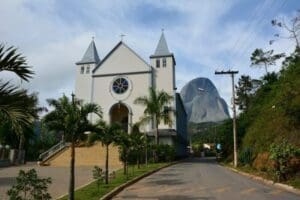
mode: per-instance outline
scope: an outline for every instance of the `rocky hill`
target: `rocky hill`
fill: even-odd
[[[224,120],[229,118],[229,114],[227,105],[225,101],[220,96],[216,88],[212,82],[208,78],[204,78],[200,77],[192,80],[185,85],[182,89],[180,93],[188,115],[188,121],[195,123],[212,122],[216,122]]]

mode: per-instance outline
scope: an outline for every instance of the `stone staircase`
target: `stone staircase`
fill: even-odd
[[[91,146],[76,147],[75,150],[75,165],[78,166],[94,166],[96,165],[102,167],[105,165],[105,147],[100,144],[102,143],[98,142]],[[43,162],[44,165],[58,166],[61,167],[69,166],[70,164],[70,154],[71,154],[69,145],[68,147],[67,145],[63,150],[59,151],[53,155]],[[110,145],[109,152],[109,167],[115,169],[120,168],[122,167],[122,163],[119,159],[119,154],[118,147],[116,146]]]

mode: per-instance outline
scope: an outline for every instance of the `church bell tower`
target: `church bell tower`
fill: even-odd
[[[162,33],[155,51],[153,55],[150,56],[150,61],[151,65],[153,68],[153,87],[158,91],[162,91],[166,92],[174,98],[169,106],[170,109],[174,111],[176,110],[176,93],[175,72],[175,68],[176,62],[174,56],[174,54],[169,51],[165,36],[163,31]],[[176,129],[176,119],[175,112],[173,112],[173,124],[171,128]],[[170,128],[166,125],[163,125],[158,128]]]
[[[151,65],[154,69],[154,86],[156,90],[163,90],[173,96],[176,90],[175,75],[175,66],[176,64],[174,56],[169,50],[168,47],[164,34],[164,32],[162,32],[162,33],[157,46],[154,54],[150,56],[150,61]]]
[[[80,61],[75,64],[77,65],[76,72],[75,92],[76,98],[84,100],[85,103],[89,103],[91,102],[92,90],[93,89],[92,84],[92,75],[93,71],[95,68],[100,62],[100,61],[94,40],[92,40],[86,51],[84,55]]]

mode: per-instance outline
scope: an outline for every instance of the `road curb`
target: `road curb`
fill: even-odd
[[[265,179],[261,177],[250,174],[239,170],[228,166],[222,165],[220,165],[236,173],[240,174],[249,178],[260,182],[266,185],[273,186],[279,189],[281,189],[295,194],[300,195],[300,190],[295,188],[292,186],[281,183],[278,183],[271,180]]]
[[[173,162],[167,165],[166,165],[154,170],[142,175],[131,180],[115,188],[111,191],[100,198],[99,200],[109,200],[111,199],[127,187],[137,182],[142,179],[155,173],[159,171],[172,165],[174,165],[182,161],[176,161],[178,162]]]

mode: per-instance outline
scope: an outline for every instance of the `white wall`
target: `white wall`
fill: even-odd
[[[138,122],[142,116],[145,108],[142,106],[134,104],[134,100],[138,97],[143,96],[148,96],[148,89],[150,86],[150,73],[145,73],[143,74],[126,75],[118,76],[98,77],[94,77],[94,89],[93,102],[98,104],[102,107],[103,111],[103,119],[108,122],[110,121],[110,117],[109,112],[112,106],[120,101],[129,107],[133,113],[132,118],[132,123]],[[119,77],[126,78],[129,82],[129,87],[127,91],[123,94],[119,95],[120,94],[115,94],[112,90],[112,83],[114,79]],[[146,130],[149,130],[149,127],[146,127]]]
[[[94,69],[95,65],[96,64],[83,64],[83,65],[76,65],[76,75],[75,88],[75,92],[76,98],[78,98],[84,100],[85,103],[87,103],[91,101],[91,97],[92,79],[92,70]],[[87,75],[86,70],[89,65],[90,69],[90,73],[88,74]],[[81,74],[81,67],[83,66],[84,68],[84,72],[85,73]]]
[[[96,71],[93,75],[99,75],[117,73],[124,73],[142,71],[148,71],[151,69],[149,65],[143,60],[135,53],[125,45],[122,43],[109,57],[109,58],[105,60],[102,64]]]

